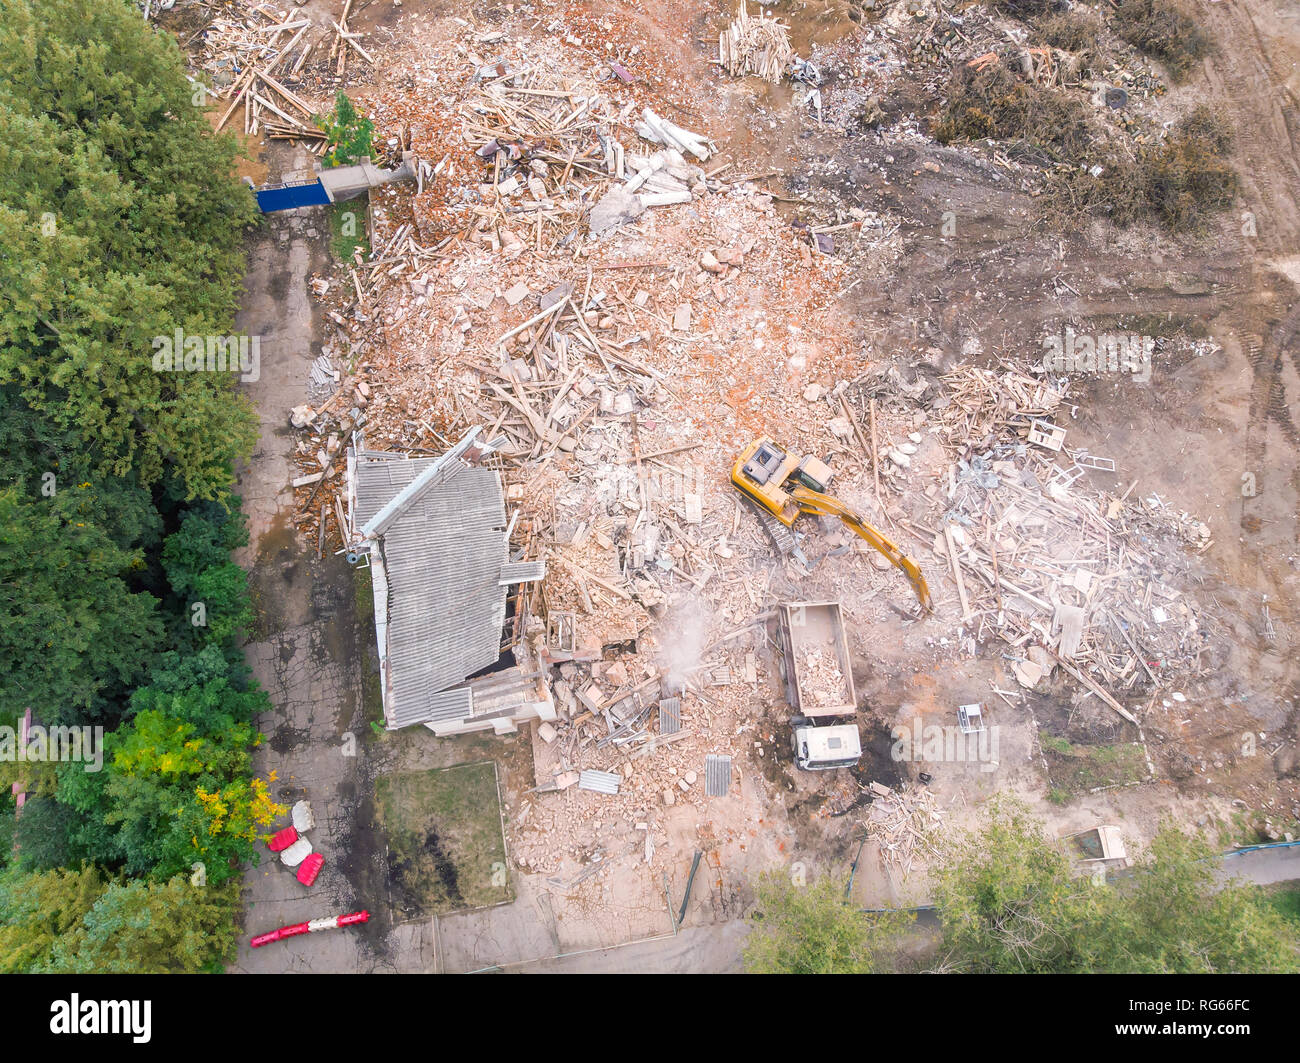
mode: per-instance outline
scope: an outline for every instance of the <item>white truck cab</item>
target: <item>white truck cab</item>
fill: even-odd
[[[829,770],[857,765],[862,753],[859,729],[856,724],[816,726],[810,724],[793,727],[794,750],[798,768],[805,770]]]

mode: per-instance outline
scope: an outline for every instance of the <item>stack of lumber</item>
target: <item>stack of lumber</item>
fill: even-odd
[[[769,17],[752,18],[748,15],[746,0],[741,0],[737,16],[719,36],[719,61],[728,74],[735,76],[756,75],[770,82],[779,82],[785,74],[794,54],[789,41],[789,27],[778,19]]]

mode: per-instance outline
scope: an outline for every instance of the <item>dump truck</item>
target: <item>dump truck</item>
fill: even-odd
[[[775,612],[779,670],[785,682],[787,700],[795,714],[791,719],[793,748],[798,767],[805,770],[828,770],[856,765],[861,756],[861,741],[856,719],[857,706],[847,639],[840,606],[838,602],[791,602],[779,604]]]
[[[791,528],[802,514],[836,516],[847,528],[882,554],[908,578],[925,614],[932,610],[931,594],[919,567],[894,544],[849,506],[826,492],[833,474],[828,464],[813,456],[799,457],[768,438],[759,438],[745,448],[735,461],[731,473],[731,482],[753,508],[782,556],[793,554],[798,546]]]

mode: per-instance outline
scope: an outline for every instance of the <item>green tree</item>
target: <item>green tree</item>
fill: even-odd
[[[81,521],[97,525],[121,549],[154,551],[160,540],[163,522],[149,491],[142,487],[134,470],[106,478],[95,473],[100,457],[75,428],[58,426],[26,405],[16,385],[0,386],[0,452],[6,456],[5,472],[10,482],[21,486],[30,497],[38,497],[51,488],[75,496],[71,509]]]
[[[157,712],[176,720],[195,725],[201,734],[209,734],[232,731],[237,725],[249,723],[258,713],[270,710],[271,706],[266,694],[255,686],[241,690],[235,687],[228,676],[220,673],[185,686],[168,687],[165,674],[154,671],[155,683],[132,694],[131,706],[136,713]],[[220,660],[220,650],[209,646],[198,656],[211,655]]]
[[[69,829],[67,845],[85,861],[111,870],[121,868],[125,859],[117,827],[107,822],[113,803],[108,788],[113,777],[109,767],[116,738],[115,732],[105,734],[104,750],[105,769],[95,773],[85,772],[82,765],[66,764],[59,766],[56,798],[61,804],[73,809],[78,813],[75,823]]]
[[[867,973],[890,969],[901,937],[912,918],[904,913],[869,914],[858,911],[845,897],[846,882],[828,875],[807,886],[797,886],[783,873],[770,872],[760,875],[756,883],[756,901],[749,919],[751,929],[744,948],[745,969],[752,973],[828,974],[833,973]]]
[[[229,563],[231,551],[248,544],[247,521],[237,505],[237,500],[232,500],[235,504],[230,508],[214,503],[199,503],[181,513],[179,529],[167,537],[163,545],[162,559],[169,583],[178,595],[190,595],[204,571]]]
[[[993,802],[989,819],[982,829],[954,838],[936,877],[934,903],[939,907],[948,962],[954,969],[995,973],[1063,972],[1081,969],[1081,959],[1076,948],[1075,933],[1097,901],[1089,880],[1076,878],[1069,858],[1043,836],[1042,827],[1022,804],[1006,799]]]
[[[88,865],[79,870],[25,873],[11,869],[0,872],[0,973],[39,972],[74,973],[184,973],[211,970],[232,956],[239,910],[239,886],[235,882],[219,888],[193,886],[184,875],[162,882],[121,882]]]
[[[92,816],[98,815],[114,831],[111,852],[120,852],[123,869],[130,875],[162,879],[189,870],[195,862],[204,862],[210,882],[217,886],[237,874],[238,868],[256,857],[256,841],[284,808],[270,801],[265,782],[249,779],[251,750],[262,738],[249,723],[241,723],[219,731],[203,732],[198,725],[149,710],[139,713],[105,745],[109,760],[108,779],[101,790],[71,779],[59,795]]]
[[[168,580],[178,599],[178,616],[174,636],[177,643],[197,649],[206,644],[232,645],[238,632],[253,624],[254,616],[249,604],[246,572],[230,560],[230,551],[247,543],[247,530],[242,512],[237,509],[228,512],[219,505],[210,504],[184,512],[180,529],[165,540],[161,557]],[[197,616],[202,618],[202,624],[194,623]]]
[[[257,428],[251,409],[234,392],[231,373],[153,371],[154,337],[172,337],[177,327],[192,336],[228,335],[238,301],[243,266],[242,227],[256,218],[252,199],[234,176],[234,139],[213,136],[186,78],[176,41],[147,25],[129,5],[98,0],[6,0],[0,30],[0,247],[0,290],[0,383],[47,423],[46,435],[76,430],[103,477],[135,473],[144,487],[158,482],[168,464],[175,468],[189,497],[216,497],[227,491],[234,462],[251,451]]]
[[[0,490],[0,661],[6,681],[0,685],[0,719],[14,719],[28,706],[46,723],[80,724],[105,718],[108,704],[146,674],[163,633],[153,596],[131,592],[122,577],[142,561],[139,552],[120,549],[98,527],[77,518],[75,487],[52,498],[31,497],[12,487]]]
[[[82,919],[54,942],[44,970],[57,973],[195,973],[208,970],[233,957],[236,925],[239,917],[239,885],[235,881],[221,887],[192,885],[187,876],[179,875],[164,882],[116,882],[108,886]]]
[[[17,865],[27,870],[50,870],[58,868],[78,866],[88,855],[80,846],[78,833],[79,817],[76,811],[48,797],[37,796],[27,798],[20,815],[16,817],[13,836],[16,847]]]
[[[1080,932],[1080,950],[1086,952],[1088,969],[1117,973],[1300,973],[1300,936],[1270,902],[1268,895],[1254,885],[1221,881],[1219,854],[1200,836],[1187,837],[1172,825],[1164,826],[1135,865],[1131,877],[1120,878],[1106,890],[1097,918]]]
[[[56,942],[80,923],[104,891],[105,885],[100,872],[91,866],[77,871],[53,871],[41,873],[26,873],[11,867],[0,873],[0,973],[20,973],[39,969],[48,963]]]
[[[373,122],[359,113],[346,93],[341,91],[336,95],[335,106],[331,114],[316,116],[316,123],[327,135],[330,149],[324,160],[331,166],[348,165],[372,154]]]
[[[1043,836],[1041,826],[1020,803],[1003,799],[993,805],[988,823],[956,840],[936,878],[935,903],[940,907],[946,968],[979,972],[1052,973],[1086,972],[1125,973],[1295,972],[1300,969],[1300,940],[1260,890],[1250,885],[1225,884],[1220,877],[1220,858],[1201,837],[1187,837],[1171,825],[1163,828],[1130,871],[1102,885],[1079,873],[1063,850]]]
[[[12,863],[13,857],[13,844],[16,826],[15,805],[15,799],[11,793],[7,794],[0,790],[0,872]]]
[[[159,711],[151,709],[136,714],[128,727],[123,728],[114,747],[111,770],[117,774],[167,779],[175,779],[185,776],[209,776],[219,779],[235,778],[247,773],[250,762],[249,751],[261,738],[250,724],[242,724],[204,734],[196,723],[170,717]]]

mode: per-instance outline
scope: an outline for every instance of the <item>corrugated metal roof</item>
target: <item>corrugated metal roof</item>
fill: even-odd
[[[530,562],[514,562],[503,565],[500,572],[499,583],[505,585],[539,580],[545,577],[545,561],[532,561]]]
[[[580,789],[588,790],[611,795],[618,794],[622,776],[617,773],[604,772],[592,770],[585,770],[580,773],[578,785]]]
[[[659,734],[664,735],[677,733],[680,729],[681,724],[680,713],[681,701],[678,697],[664,699],[659,701]]]
[[[731,783],[732,759],[729,755],[720,755],[710,754],[706,756],[705,773],[705,785],[706,795],[715,797],[726,796]]]
[[[415,705],[396,704],[393,716],[393,726],[399,728],[418,723],[463,719],[471,715],[473,702],[471,691],[468,687],[458,687],[433,694],[421,704]]]
[[[387,600],[387,662],[391,696],[388,715],[394,726],[467,717],[471,710],[470,694],[447,690],[497,661],[506,608],[506,588],[498,583],[503,567],[509,564],[504,498],[498,473],[454,459],[443,467],[428,486],[388,526],[380,540],[389,588]],[[437,459],[396,457],[385,460],[360,460],[357,467],[355,524],[363,525]]]

